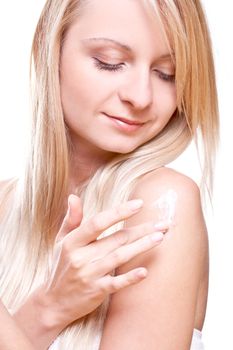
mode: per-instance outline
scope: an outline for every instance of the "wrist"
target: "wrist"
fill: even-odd
[[[57,304],[50,294],[45,291],[41,288],[36,291],[32,296],[34,307],[36,311],[37,309],[38,314],[38,318],[40,318],[41,326],[42,329],[47,332],[51,332],[60,331],[65,328],[66,325],[61,318],[59,313],[59,309],[57,306]]]
[[[15,312],[14,317],[19,326],[32,343],[32,344],[36,345],[36,350],[43,350],[48,348],[49,346],[59,334],[66,326],[59,317],[55,307],[49,295],[44,292],[42,288],[41,288],[32,293],[23,305]]]

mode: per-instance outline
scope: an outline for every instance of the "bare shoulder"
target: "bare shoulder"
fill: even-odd
[[[164,222],[169,224],[169,232],[164,236],[164,241],[159,248],[154,249],[147,254],[156,265],[158,265],[158,254],[162,260],[171,255],[175,247],[178,256],[192,249],[193,258],[197,262],[208,249],[208,243],[206,226],[202,210],[200,192],[198,185],[190,178],[170,168],[163,167],[147,174],[139,180],[132,194],[132,199],[137,198],[143,199],[144,205],[141,211],[126,221],[125,226],[130,227],[147,221]]]
[[[190,178],[170,168],[163,167],[147,174],[138,181],[132,194],[132,198],[141,198],[144,202],[144,207],[138,214],[127,221],[126,225],[130,226],[140,221],[151,220],[174,221],[175,226],[179,228],[187,226],[186,234],[187,233],[199,232],[200,234],[205,232],[205,226],[201,203],[200,191],[198,185]]]
[[[155,195],[159,196],[170,190],[176,191],[178,196],[180,196],[180,200],[188,200],[196,198],[198,200],[200,200],[200,193],[199,188],[195,181],[189,177],[170,168],[162,167],[143,176],[137,183],[133,192],[132,197],[142,196],[144,200],[148,201],[153,200]]]

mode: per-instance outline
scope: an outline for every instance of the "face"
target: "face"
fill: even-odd
[[[61,96],[65,120],[73,143],[79,150],[83,146],[86,150],[116,153],[127,153],[132,151],[157,135],[166,125],[176,109],[176,92],[174,80],[175,70],[159,24],[146,7],[141,0],[90,0],[87,4],[81,15],[68,31],[63,46],[61,56],[60,71]]]

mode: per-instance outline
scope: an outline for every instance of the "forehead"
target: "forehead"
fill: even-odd
[[[71,37],[82,40],[92,38],[109,38],[128,45],[133,49],[155,54],[157,50],[160,55],[168,52],[167,42],[164,36],[164,32],[155,12],[148,2],[143,0],[88,0],[83,3],[85,3],[79,16],[70,28],[68,32]]]

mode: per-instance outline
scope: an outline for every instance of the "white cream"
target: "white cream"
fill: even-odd
[[[174,190],[170,189],[169,189],[154,202],[152,203],[152,207],[154,210],[155,208],[158,213],[158,220],[164,221],[168,223],[170,225],[174,225],[175,213],[177,198],[177,194]]]

